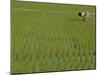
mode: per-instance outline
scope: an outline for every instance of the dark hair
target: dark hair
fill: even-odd
[[[83,15],[79,12],[78,15],[81,16]]]

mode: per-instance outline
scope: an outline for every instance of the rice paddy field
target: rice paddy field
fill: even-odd
[[[29,2],[23,2],[17,1],[12,4],[12,15],[11,20],[12,18],[11,33],[12,38],[11,45],[11,63],[12,73],[16,74],[19,73],[29,73],[44,72],[63,71],[83,70],[95,69],[96,67],[96,21],[96,16],[95,14],[96,8],[95,6],[81,5],[61,4],[49,3]],[[78,12],[82,12],[83,11],[87,11],[91,13],[93,13],[92,14],[87,22],[86,20],[85,22],[80,19],[82,18],[78,16]]]

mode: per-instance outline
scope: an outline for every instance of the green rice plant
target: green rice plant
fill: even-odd
[[[91,69],[95,69],[96,67],[96,62],[95,37],[95,15],[92,15],[88,21],[87,22],[83,22],[77,14],[78,12],[83,11],[88,11],[95,14],[95,6],[83,6],[79,5],[61,4],[50,4],[31,2],[15,2],[12,9],[12,55],[12,73],[17,73],[38,72],[57,71],[72,70]]]

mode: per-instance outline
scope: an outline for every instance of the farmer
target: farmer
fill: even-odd
[[[87,21],[90,16],[89,12],[80,12],[77,14],[81,17],[82,17],[83,22],[84,21]]]

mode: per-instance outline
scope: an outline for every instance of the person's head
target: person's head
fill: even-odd
[[[80,12],[77,14],[80,16],[82,16],[82,13]]]

